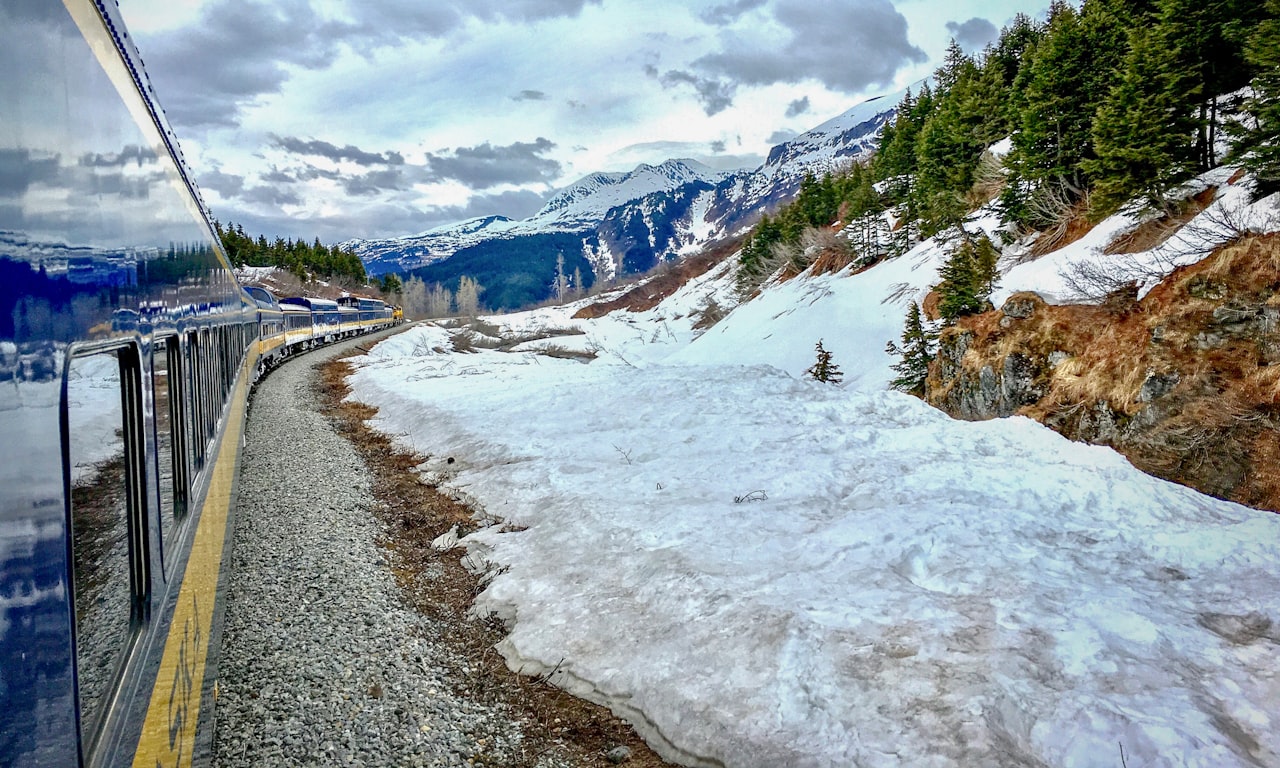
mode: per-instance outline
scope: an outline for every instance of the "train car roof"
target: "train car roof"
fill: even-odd
[[[336,301],[328,299],[305,297],[291,297],[280,300],[281,305],[288,304],[303,305],[314,311],[336,311],[339,305]]]
[[[243,286],[242,288],[245,293],[249,295],[260,308],[279,309],[279,304],[273,295],[264,288],[256,286]]]

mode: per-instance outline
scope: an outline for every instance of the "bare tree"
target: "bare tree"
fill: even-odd
[[[452,313],[453,305],[453,293],[448,289],[437,283],[432,285],[427,294],[427,315],[434,318],[445,317]]]
[[[569,291],[568,280],[565,271],[565,260],[562,252],[557,255],[555,276],[553,286],[553,294],[557,303],[563,303]]]
[[[427,286],[424,281],[415,276],[410,276],[403,283],[401,294],[401,303],[406,316],[415,319],[427,316],[429,307]]]
[[[479,293],[482,287],[472,278],[463,274],[459,280],[459,285],[455,297],[455,303],[459,314],[468,317],[473,317],[479,312]]]

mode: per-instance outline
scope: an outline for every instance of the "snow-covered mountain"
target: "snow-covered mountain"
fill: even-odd
[[[593,242],[599,242],[602,228],[616,234],[607,240],[619,240],[617,221],[630,222],[637,211],[645,212],[644,225],[651,230],[661,229],[661,222],[654,219],[669,218],[670,201],[685,198],[692,192],[711,191],[732,174],[716,171],[691,159],[674,159],[656,166],[641,164],[631,172],[617,173],[598,172],[589,175],[560,190],[534,216],[518,221],[501,216],[479,217],[429,230],[418,235],[380,240],[350,241],[343,246],[356,249],[371,273],[405,272],[449,258],[459,251],[496,239],[507,239],[551,233],[580,233]]]
[[[881,126],[891,117],[902,92],[870,99],[792,140],[773,147],[765,163],[755,169],[721,173],[691,159],[675,159],[621,173],[595,172],[558,191],[537,214],[519,221],[499,216],[476,218],[406,237],[378,240],[354,240],[343,244],[358,252],[371,275],[422,270],[423,279],[444,281],[465,273],[491,287],[504,279],[504,269],[538,283],[524,298],[535,301],[545,297],[536,293],[551,286],[544,273],[560,255],[589,282],[649,269],[657,263],[695,251],[707,243],[735,233],[750,225],[759,215],[793,196],[806,173],[822,174],[871,151]],[[526,254],[529,258],[511,263],[510,254]],[[526,248],[517,247],[518,241],[529,241]],[[490,296],[490,306],[515,306],[493,302]]]

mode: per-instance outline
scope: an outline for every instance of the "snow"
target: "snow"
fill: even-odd
[[[236,275],[238,282],[242,285],[246,285],[262,281],[270,277],[277,271],[277,267],[273,266],[259,267],[247,265],[242,265],[236,269]]]
[[[957,422],[913,398],[884,389],[891,373],[884,343],[900,335],[906,301],[923,299],[946,255],[944,244],[931,242],[855,276],[845,273],[773,284],[704,334],[692,326],[708,299],[731,307],[732,269],[726,264],[649,311],[573,321],[574,305],[487,319],[512,334],[561,327],[585,332],[547,340],[598,354],[590,364],[539,355],[533,342],[515,352],[452,353],[446,329],[426,324],[392,337],[354,361],[353,397],[380,408],[375,426],[426,457],[422,475],[474,505],[491,525],[461,539],[471,562],[491,577],[474,610],[501,615],[511,632],[499,647],[511,667],[607,705],[628,718],[665,757],[693,766],[1119,766],[1170,766],[1280,765],[1280,516],[1213,499],[1140,473],[1109,448],[1072,443],[1027,419]],[[1001,290],[1053,288],[1053,258],[1011,269]],[[844,385],[829,385],[803,378],[819,337],[846,375]],[[1132,217],[1073,248],[1068,258],[1085,258]],[[987,214],[972,225],[990,231],[997,222]]]
[[[1145,295],[1164,277],[1178,267],[1194,263],[1205,257],[1215,248],[1243,232],[1265,233],[1280,230],[1280,195],[1273,195],[1252,203],[1252,186],[1247,180],[1234,184],[1228,183],[1239,168],[1224,165],[1187,182],[1181,196],[1190,197],[1212,186],[1219,188],[1212,203],[1165,242],[1154,248],[1135,254],[1107,255],[1104,251],[1117,237],[1139,225],[1145,214],[1132,210],[1123,211],[1101,222],[1082,238],[1035,261],[1015,267],[1003,275],[992,300],[998,307],[1010,294],[1033,289],[1050,302],[1063,303],[1087,299],[1067,280],[1074,264],[1091,264],[1105,272],[1138,283],[1140,297]]]

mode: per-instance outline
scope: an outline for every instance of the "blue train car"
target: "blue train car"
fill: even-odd
[[[113,2],[34,0],[0,5],[0,214],[0,766],[187,766],[206,749],[210,738],[221,569],[233,499],[247,380],[259,342],[259,321],[272,313],[239,288]]]
[[[283,356],[344,335],[337,301],[275,298],[261,288],[240,289],[114,4],[90,0],[0,2],[0,56],[8,67],[0,79],[0,766],[184,766],[207,763],[213,731],[223,572],[228,557],[243,421],[249,387],[256,376]],[[354,324],[356,333],[391,323]]]

